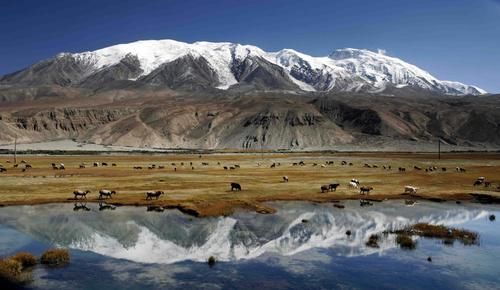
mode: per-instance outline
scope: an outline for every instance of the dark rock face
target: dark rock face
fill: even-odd
[[[201,57],[196,58],[190,55],[188,55],[165,64],[156,69],[149,74],[140,78],[139,77],[139,82],[153,85],[166,86],[173,89],[192,89],[213,87],[217,86],[219,82],[217,76],[205,58]]]
[[[282,68],[276,65],[271,63],[264,59],[259,57],[247,57],[242,60],[234,60],[231,70],[239,84],[235,85],[234,87],[242,88],[244,87],[256,89],[285,90],[297,90],[299,89],[288,76]]]
[[[359,109],[338,101],[325,99],[315,100],[314,104],[320,112],[341,127],[347,129],[356,130],[362,133],[374,135],[380,135],[381,133],[382,121],[377,112],[371,109]]]
[[[55,58],[40,62],[26,69],[6,75],[0,78],[0,83],[6,84],[25,85],[52,85],[69,86],[78,84],[81,81],[90,73],[89,70],[92,67],[91,63],[81,60],[76,59],[70,55],[62,55]]]

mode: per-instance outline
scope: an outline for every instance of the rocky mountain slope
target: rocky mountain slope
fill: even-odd
[[[478,95],[487,93],[480,88],[456,82],[438,80],[426,71],[399,59],[377,52],[353,48],[340,49],[325,57],[313,57],[287,48],[277,52],[266,52],[256,46],[227,43],[195,42],[191,44],[170,40],[150,40],[117,45],[93,51],[80,53],[62,53],[50,59],[42,61],[22,70],[0,77],[0,85],[25,86],[56,85],[66,87],[81,87],[95,89],[112,86],[130,86],[130,81],[139,85],[167,87],[173,89],[200,89],[215,88],[225,90],[234,88],[247,91],[256,90],[316,91],[321,92],[382,92],[390,88],[401,88],[406,87],[422,89],[436,93],[451,95]]]
[[[4,102],[0,109],[0,143],[12,143],[17,134],[19,142],[36,142],[71,138],[81,142],[101,144],[151,148],[255,149],[327,150],[342,147],[375,148],[401,150],[418,150],[419,146],[436,142],[439,137],[451,147],[456,146],[484,149],[498,148],[500,144],[500,96],[437,97],[430,95],[395,96],[375,94],[370,95],[349,93],[335,94],[309,94],[264,93],[241,95],[230,93],[215,95],[203,94],[199,95],[159,90],[146,92],[142,89],[121,91],[110,90],[91,95],[82,94],[71,98],[58,96],[45,97],[35,96],[26,101]]]

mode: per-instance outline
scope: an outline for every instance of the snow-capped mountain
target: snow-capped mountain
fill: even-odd
[[[336,50],[327,57],[314,57],[289,49],[284,49],[278,52],[267,52],[255,46],[226,43],[196,42],[191,44],[170,40],[149,40],[111,46],[98,50],[80,53],[62,53],[51,59],[40,62],[28,68],[0,78],[0,84],[27,84],[31,85],[54,84],[65,86],[101,87],[115,81],[132,81],[142,84],[166,86],[172,88],[200,88],[212,87],[224,90],[237,87],[270,90],[338,91],[353,92],[380,92],[391,87],[399,88],[411,87],[449,95],[477,95],[487,93],[480,88],[456,82],[438,80],[426,71],[393,57],[367,50],[349,48]]]

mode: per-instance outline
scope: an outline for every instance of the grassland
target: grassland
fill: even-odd
[[[12,155],[0,155],[0,162],[8,171],[0,174],[0,205],[14,205],[67,202],[74,203],[73,190],[91,190],[86,202],[98,202],[98,193],[100,189],[114,190],[118,193],[106,202],[117,205],[154,205],[170,208],[176,208],[197,216],[228,215],[237,208],[242,208],[267,213],[275,211],[263,202],[282,200],[303,200],[326,202],[338,200],[366,198],[360,195],[358,190],[348,188],[347,183],[353,178],[359,179],[362,185],[374,187],[368,198],[373,200],[394,199],[408,199],[409,195],[403,195],[405,184],[419,187],[418,195],[410,198],[419,198],[452,200],[469,199],[472,192],[483,193],[499,196],[497,188],[500,178],[500,154],[488,153],[445,153],[439,161],[435,154],[393,153],[295,153],[241,154],[229,153],[225,154],[157,154],[44,156],[26,155],[18,156],[19,167],[13,168]],[[160,190],[166,193],[157,200],[149,201],[145,199],[145,191]],[[494,183],[488,188],[471,186],[479,175]],[[320,186],[336,182],[341,184],[336,192],[321,193]],[[244,190],[231,192],[229,182],[239,182]],[[66,170],[53,170],[50,163],[64,163]],[[425,169],[430,166],[438,167],[437,171],[414,170],[414,165]],[[108,162],[108,166],[93,167],[92,162]],[[24,166],[20,160],[24,160],[34,168],[23,171]],[[224,170],[223,166],[232,166],[236,164],[241,166],[234,170]],[[465,168],[466,173],[459,173],[454,170],[458,166]],[[365,163],[378,166],[378,168],[365,168]],[[306,166],[291,166],[303,160]],[[328,161],[333,161],[334,165],[320,166]],[[399,172],[397,167],[405,167],[407,172]],[[80,163],[86,163],[86,168],[78,169]],[[283,182],[282,176],[288,176],[289,182]],[[271,163],[281,163],[274,168],[270,168]],[[384,165],[391,166],[391,170],[382,169]],[[354,165],[341,165],[342,160]],[[141,170],[133,169],[134,166],[143,166]],[[147,169],[153,164],[157,165],[155,169]],[[441,167],[447,167],[446,173],[442,171]],[[207,162],[209,166],[203,166],[201,162]],[[162,164],[165,169],[157,169]],[[112,167],[113,162],[118,166]]]

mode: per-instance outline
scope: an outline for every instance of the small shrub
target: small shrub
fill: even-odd
[[[16,281],[21,274],[22,272],[22,265],[20,262],[10,258],[8,259],[4,259],[0,260],[0,277],[1,277],[10,281]]]
[[[411,236],[404,234],[398,234],[396,238],[396,243],[403,249],[412,250],[416,248],[416,243],[411,237]]]
[[[30,253],[26,252],[20,252],[10,258],[16,261],[20,262],[23,268],[31,267],[36,265],[37,261],[36,257]]]
[[[40,259],[40,263],[52,266],[58,266],[63,265],[69,263],[70,259],[70,255],[68,250],[64,249],[50,249],[43,253]]]

